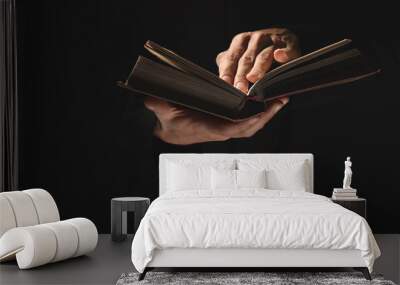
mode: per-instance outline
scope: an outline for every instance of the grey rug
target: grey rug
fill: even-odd
[[[194,284],[232,285],[239,284],[265,284],[269,285],[314,284],[344,285],[349,284],[363,284],[396,285],[392,281],[386,280],[380,275],[372,275],[373,281],[366,280],[361,273],[357,272],[148,272],[144,280],[138,281],[138,273],[133,273],[123,274],[116,283],[117,285],[152,284],[162,285],[165,284],[175,285]]]

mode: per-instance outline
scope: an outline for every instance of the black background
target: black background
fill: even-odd
[[[332,188],[340,186],[342,182],[345,156],[350,155],[353,161],[353,184],[368,201],[368,220],[375,233],[400,233],[398,208],[400,199],[398,186],[399,168],[399,105],[398,70],[400,58],[399,37],[395,23],[378,20],[381,11],[375,10],[367,15],[365,9],[343,15],[324,8],[306,15],[291,7],[292,13],[285,13],[289,5],[279,1],[279,7],[271,7],[269,2],[261,1],[21,1],[17,2],[18,22],[20,141],[20,188],[42,187],[50,191],[57,201],[62,218],[87,217],[94,221],[100,232],[109,232],[110,210],[110,198],[118,196],[146,196],[154,199],[158,192],[158,153],[163,152],[307,152],[315,154],[315,193],[330,196]],[[151,134],[154,118],[133,95],[128,95],[115,85],[116,80],[125,79],[139,54],[144,54],[143,43],[149,38],[216,72],[215,56],[229,45],[231,39],[236,33],[270,27],[274,25],[287,26],[298,34],[304,51],[349,36],[366,51],[375,54],[384,72],[375,78],[343,87],[317,92],[312,96],[295,99],[264,129],[251,138],[183,147],[165,145],[154,139]],[[395,20],[390,14],[384,13],[386,19]],[[326,21],[329,16],[334,16],[332,21]],[[285,19],[276,16],[286,14]]]

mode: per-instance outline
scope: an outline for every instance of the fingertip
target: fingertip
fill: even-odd
[[[279,98],[279,100],[282,105],[286,105],[290,100],[289,101],[289,97],[281,97],[283,98]]]
[[[250,73],[246,75],[247,80],[248,80],[253,83],[254,83],[263,77],[262,76],[262,75],[258,73],[254,73],[250,72]]]
[[[248,91],[248,84],[247,84],[243,82],[237,82],[235,85],[235,87],[245,93],[249,92]]]
[[[283,49],[276,49],[274,52],[274,58],[277,62],[281,63],[285,63],[289,61],[289,57],[287,53],[288,52]]]
[[[289,102],[289,98],[287,97],[283,97],[278,99],[277,99],[273,101],[269,104],[268,104],[264,113],[270,113],[270,111],[274,114],[278,112]]]
[[[275,109],[275,112],[277,112],[281,110],[289,101],[289,98],[287,97],[282,97],[284,98],[280,98],[275,102],[277,103],[274,109]]]

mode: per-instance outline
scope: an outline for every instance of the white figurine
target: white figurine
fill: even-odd
[[[347,157],[346,161],[344,162],[345,166],[344,176],[343,185],[343,189],[352,189],[351,185],[352,175],[352,171],[351,166],[352,168],[352,162],[350,161],[350,157]]]

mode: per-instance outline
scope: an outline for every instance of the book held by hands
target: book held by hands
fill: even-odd
[[[279,66],[266,73],[264,77],[257,81],[246,94],[224,81],[214,74],[151,41],[146,41],[145,48],[157,57],[167,65],[140,56],[127,80],[118,84],[121,86],[132,91],[157,98],[195,110],[233,121],[241,120],[263,112],[270,101],[281,97],[296,95],[319,89],[351,82],[373,75],[380,71],[369,65],[358,49],[348,47],[351,41],[346,39],[302,56],[285,64]]]

